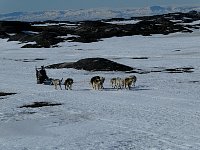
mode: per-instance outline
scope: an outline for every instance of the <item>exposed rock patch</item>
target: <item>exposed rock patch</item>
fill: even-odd
[[[189,83],[200,83],[200,81],[189,81]]]
[[[4,96],[17,94],[15,93],[10,93],[0,92],[0,96]]]
[[[65,68],[72,68],[80,70],[95,71],[129,71],[133,70],[133,68],[122,64],[117,63],[113,61],[103,58],[85,58],[87,59],[82,59],[76,62],[70,62],[55,64],[47,66],[45,67],[48,68],[52,68],[56,69]]]
[[[46,60],[45,58],[41,58],[29,59],[14,59],[2,58],[5,60],[19,61],[24,62],[35,62],[39,61]]]
[[[0,92],[0,99],[4,99],[5,97],[9,95],[13,95],[17,93],[10,93]]]
[[[189,67],[185,67],[181,68],[172,68],[163,70],[163,72],[172,73],[189,73],[194,72],[193,69],[195,68]]]
[[[126,72],[127,73],[136,73],[141,74],[156,73],[162,73],[160,72],[165,73],[190,73],[194,72],[194,68],[192,67],[186,67],[172,68],[158,67],[154,67],[149,70],[145,70],[136,68],[132,71]]]
[[[129,19],[120,18],[116,18],[104,20],[95,21],[69,22],[60,21],[32,22],[5,21],[0,21],[0,38],[9,38],[9,41],[19,41],[23,43],[28,43],[22,47],[25,48],[39,48],[43,47],[46,48],[53,47],[57,47],[58,43],[66,41],[73,42],[82,42],[87,43],[92,42],[96,42],[104,38],[127,36],[137,35],[150,36],[154,34],[167,34],[179,32],[194,32],[191,30],[200,28],[200,24],[185,24],[187,23],[191,23],[195,21],[200,20],[200,12],[192,11],[187,13],[172,13],[168,14],[151,16],[137,17],[133,17]],[[117,21],[123,21],[126,20],[141,20],[134,24],[113,24],[108,22]],[[61,23],[66,23],[74,26],[66,25]],[[27,42],[35,42],[35,44],[31,44]],[[45,26],[44,23],[51,23]]]
[[[134,58],[130,58],[133,59],[150,59],[147,57],[132,57]]]
[[[49,106],[54,106],[63,105],[61,103],[57,103],[45,102],[34,102],[34,103],[26,105],[20,106],[20,108],[35,108]]]

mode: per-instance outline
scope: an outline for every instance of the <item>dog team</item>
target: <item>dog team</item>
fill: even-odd
[[[127,88],[125,89],[130,89],[133,84],[133,87],[135,87],[135,85],[137,78],[135,75],[131,75],[133,76],[126,77],[125,79],[119,78],[121,77],[113,78],[110,80],[111,84],[112,87],[118,89]]]
[[[137,77],[134,75],[131,76],[127,77],[123,79],[119,77],[115,78],[112,78],[110,81],[112,88],[114,88],[118,90],[119,89],[123,89],[123,88],[131,90],[130,89],[132,85],[134,87],[137,80]],[[95,90],[99,90],[104,88],[103,83],[104,85],[105,78],[103,77],[97,76],[95,76],[91,78],[90,83],[93,89]],[[64,82],[65,90],[72,90],[72,85],[74,82],[72,78],[67,78]],[[62,91],[61,83],[62,85],[63,78],[61,79],[52,79],[51,84],[49,85],[54,85],[56,90],[58,89],[58,85]]]
[[[67,78],[64,82],[65,90],[69,90],[67,89],[72,90],[73,79],[69,78]],[[60,81],[60,79],[52,79],[52,80],[50,84],[50,85],[54,85],[56,90],[57,90],[57,86],[59,86],[62,91],[61,83],[62,85],[63,77]]]

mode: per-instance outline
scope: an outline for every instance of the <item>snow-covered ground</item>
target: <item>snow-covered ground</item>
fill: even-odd
[[[161,35],[156,35],[148,37],[139,36],[121,37],[117,37],[106,39],[96,43],[74,43],[70,42],[60,43],[61,47],[57,48],[41,49],[20,48],[20,45],[16,42],[6,42],[6,40],[0,40],[1,49],[0,50],[0,92],[14,92],[18,94],[8,96],[0,100],[0,149],[5,150],[126,150],[130,149],[137,150],[200,150],[200,46],[200,33],[196,31],[195,33],[187,34],[178,33],[165,36]],[[103,57],[127,65],[145,70],[150,71],[156,68],[168,68],[191,67],[195,68],[193,73],[176,73],[154,72],[143,74],[135,74],[138,79],[136,83],[136,87],[129,90],[124,89],[120,90],[116,90],[111,88],[109,81],[112,77],[125,77],[129,75],[123,72],[90,72],[81,70],[69,69],[47,69],[48,76],[54,78],[73,78],[75,82],[71,91],[63,90],[55,90],[53,86],[36,84],[35,71],[35,66],[48,65],[56,63],[76,61],[88,57]],[[104,85],[105,89],[98,91],[92,90],[89,84],[90,78],[95,75],[105,76],[106,80]],[[36,108],[21,108],[19,107],[34,102],[45,102],[62,103],[62,105]],[[146,57],[149,59],[131,59],[136,57]]]
[[[107,22],[105,23],[116,24],[120,25],[129,24],[135,24],[141,21],[142,20],[127,20],[123,21],[115,21]]]

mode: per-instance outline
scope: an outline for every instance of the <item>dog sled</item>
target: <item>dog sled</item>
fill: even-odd
[[[51,85],[52,81],[52,79],[48,77],[44,66],[40,66],[42,67],[40,68],[35,67],[36,74],[37,84],[40,84]]]

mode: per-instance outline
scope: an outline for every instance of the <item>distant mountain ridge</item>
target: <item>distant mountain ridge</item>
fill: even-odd
[[[110,9],[106,8],[90,9],[72,10],[54,11],[49,11],[29,12],[15,12],[4,14],[0,14],[0,20],[5,21],[29,21],[27,22],[40,21],[52,20],[57,21],[75,21],[96,20],[104,19],[119,18],[129,18],[137,16],[155,15],[168,13],[181,12],[188,12],[193,10],[200,11],[200,6],[184,6],[179,7],[175,6],[163,6],[165,7],[159,6],[152,6],[150,7],[138,8]]]

